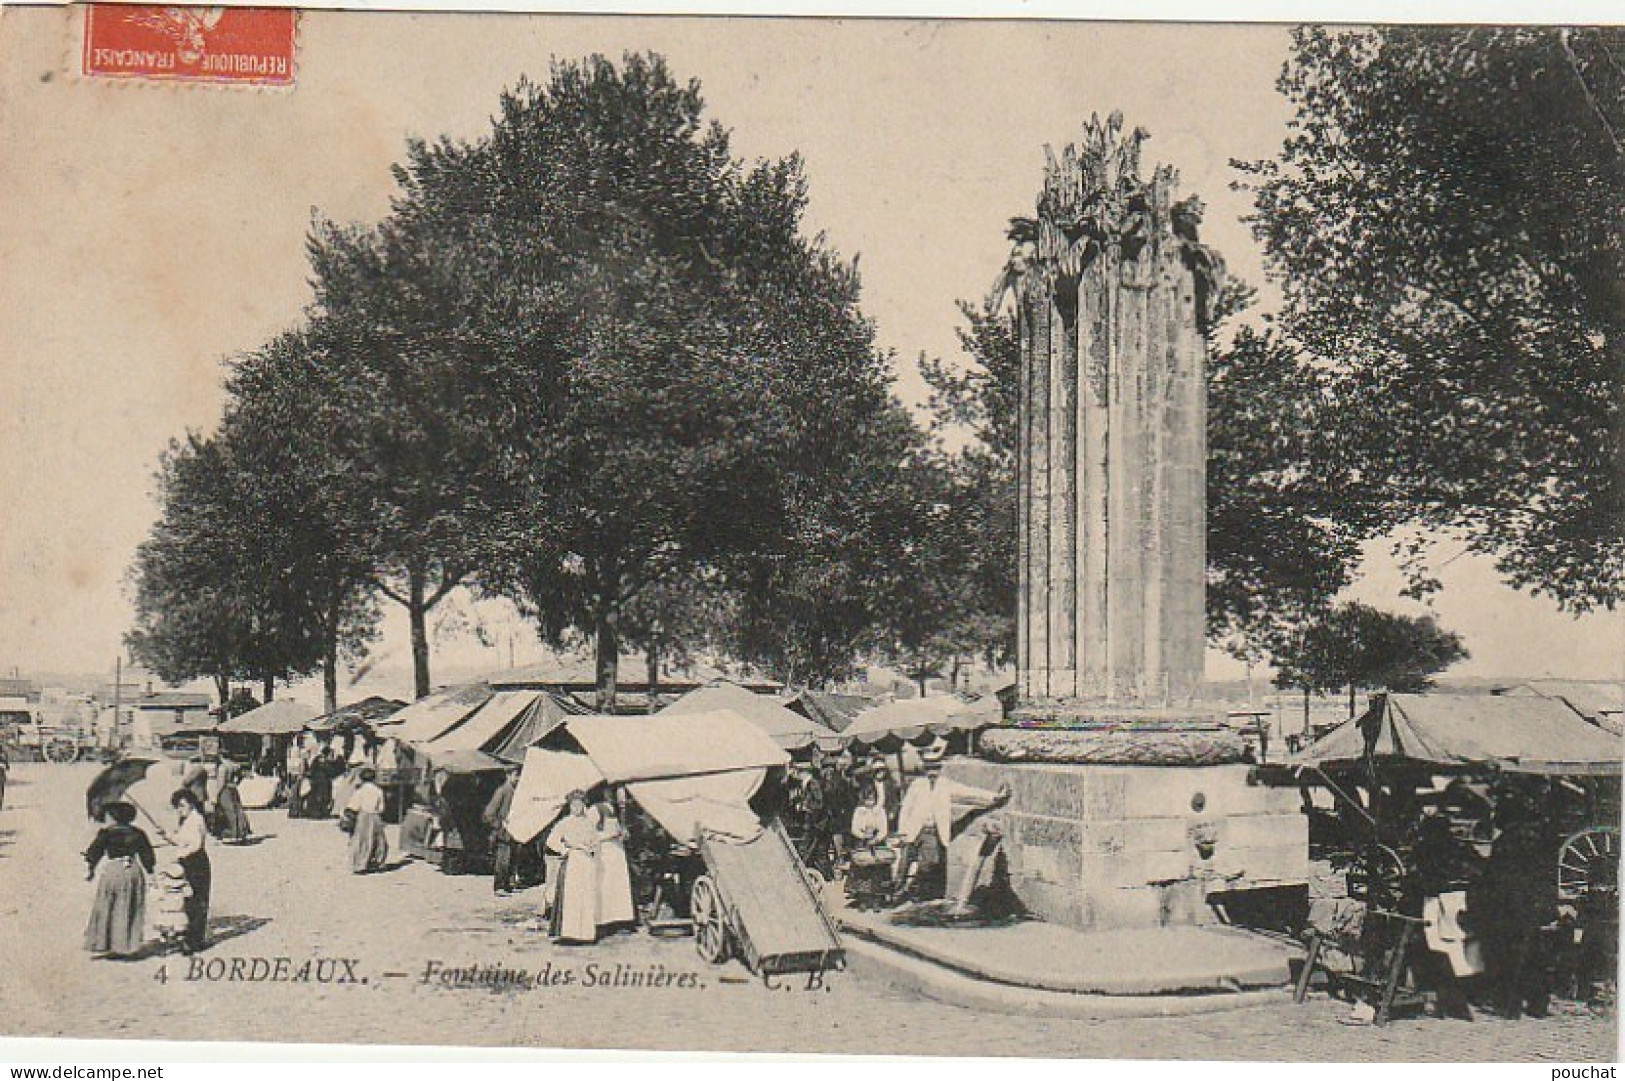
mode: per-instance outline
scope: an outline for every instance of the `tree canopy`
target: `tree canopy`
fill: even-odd
[[[277,672],[322,666],[332,695],[338,658],[361,652],[376,622],[376,595],[403,603],[411,620],[417,693],[431,689],[427,613],[460,585],[513,598],[549,642],[589,640],[598,653],[601,702],[612,706],[622,647],[679,655],[703,643],[814,683],[839,674],[878,639],[897,585],[888,557],[905,546],[927,457],[923,437],[891,393],[891,372],[860,309],[857,269],[803,229],[807,184],[799,158],[747,163],[732,156],[728,131],[707,118],[698,83],[677,81],[658,56],[554,64],[545,83],[519,82],[480,138],[409,143],[389,215],[372,224],[314,220],[308,241],[314,299],[303,325],[233,362],[221,431],[185,455],[225,453],[244,468],[215,482],[253,495],[256,534],[217,539],[224,548],[275,547],[259,583],[299,583],[287,603],[304,651]],[[190,609],[186,590],[160,590],[156,546],[171,543],[161,525],[143,562],[145,637]],[[223,549],[215,569],[224,580],[247,571]],[[166,480],[177,509],[190,490]]]
[[[1278,86],[1295,110],[1281,153],[1272,160],[1237,163],[1255,200],[1254,231],[1285,297],[1279,324],[1287,339],[1317,359],[1337,407],[1339,444],[1330,451],[1348,470],[1346,504],[1386,531],[1409,525],[1453,531],[1494,561],[1511,584],[1549,595],[1571,612],[1615,605],[1625,587],[1625,159],[1618,134],[1625,119],[1625,32],[1615,28],[1391,28],[1363,30],[1299,29]]]
[[[1440,628],[1432,616],[1411,617],[1385,612],[1355,601],[1337,606],[1318,619],[1306,624],[1292,643],[1281,650],[1277,658],[1276,685],[1323,693],[1347,688],[1352,709],[1356,690],[1406,692],[1422,692],[1432,686],[1432,677],[1468,655],[1458,635]]]
[[[301,596],[302,584],[292,565],[286,535],[276,525],[276,507],[263,500],[256,473],[227,440],[194,436],[170,444],[158,476],[163,513],[147,539],[138,547],[132,571],[137,621],[125,639],[133,657],[173,684],[204,677],[215,681],[221,704],[225,706],[231,680],[249,677],[263,682],[268,699],[277,680],[314,669],[319,659],[319,640]]]
[[[759,619],[760,584],[806,556],[795,533],[817,504],[839,530],[852,518],[830,494],[907,452],[908,422],[889,394],[889,375],[857,304],[857,273],[800,228],[807,192],[798,158],[747,165],[732,157],[728,132],[705,119],[698,83],[676,81],[658,57],[630,55],[617,65],[601,57],[555,65],[545,86],[525,82],[504,96],[490,133],[470,143],[414,144],[403,168],[390,233],[437,265],[434,280],[456,282],[454,343],[463,391],[482,409],[484,456],[472,485],[496,524],[482,549],[481,584],[518,600],[551,640],[578,634],[596,646],[602,702],[612,703],[624,632],[688,580],[706,578],[736,590]]]

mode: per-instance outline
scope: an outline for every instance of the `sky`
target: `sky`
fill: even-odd
[[[801,152],[810,182],[809,222],[841,254],[860,257],[865,307],[895,358],[899,396],[914,403],[922,396],[914,360],[922,353],[958,358],[956,300],[983,297],[1005,255],[1007,218],[1030,212],[1041,176],[1044,145],[1069,142],[1090,113],[1116,110],[1151,132],[1146,163],[1168,161],[1208,206],[1203,239],[1221,249],[1234,273],[1261,285],[1265,276],[1228,160],[1270,157],[1283,138],[1288,111],[1272,85],[1287,52],[1287,30],[1266,26],[529,16],[305,12],[300,25],[296,87],[285,91],[101,83],[75,75],[77,21],[60,8],[0,8],[0,382],[0,672],[109,670],[130,619],[126,569],[153,520],[152,476],[167,441],[217,420],[223,360],[296,323],[309,294],[302,242],[313,212],[342,221],[375,221],[388,207],[391,166],[410,137],[473,137],[486,129],[501,90],[525,75],[544,80],[550,58],[640,50],[663,52],[678,76],[700,78],[710,115],[733,130],[735,154],[750,160]],[[1625,616],[1569,618],[1547,602],[1505,590],[1482,559],[1452,560],[1432,608],[1473,652],[1456,675],[1619,677],[1625,667]],[[1354,596],[1403,611],[1391,563],[1375,548]],[[447,642],[442,657],[488,657],[491,651],[469,641]],[[403,620],[391,616],[382,650],[398,652]],[[1236,670],[1215,654],[1208,675],[1228,679]],[[1460,548],[1441,538],[1441,561]]]

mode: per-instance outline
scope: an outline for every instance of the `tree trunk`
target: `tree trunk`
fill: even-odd
[[[1348,710],[1349,718],[1352,719],[1356,716],[1356,689],[1355,684],[1351,682],[1348,686]]]
[[[928,676],[927,671],[923,665],[917,671],[917,680],[920,698],[927,698],[927,688]]]
[[[414,673],[414,697],[420,699],[429,694],[431,689],[428,642],[426,625],[427,605],[425,599],[425,576],[422,567],[411,567],[408,572],[408,608],[411,630],[411,638]]]
[[[1309,735],[1311,731],[1310,710],[1310,691],[1307,685],[1303,689],[1303,732],[1305,736]]]
[[[659,671],[659,663],[660,653],[658,643],[655,639],[651,639],[645,653],[646,668],[648,709],[651,714],[658,710]]]
[[[221,717],[222,721],[226,719],[225,711],[229,701],[230,691],[230,681],[229,676],[223,673],[217,673],[214,677],[216,691],[219,698]]]
[[[324,713],[330,714],[337,710],[338,672],[338,661],[337,632],[330,627],[327,632],[324,644],[323,669],[323,691]]]
[[[262,678],[262,704],[270,703],[274,699],[275,687],[275,676],[267,675]]]
[[[597,709],[602,713],[613,713],[616,704],[618,672],[619,642],[616,611],[605,605],[595,615]]]

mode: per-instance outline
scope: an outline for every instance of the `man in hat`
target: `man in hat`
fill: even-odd
[[[482,819],[491,832],[494,862],[493,887],[495,894],[511,893],[514,883],[514,859],[516,843],[506,827],[520,771],[518,765],[509,765],[505,771],[503,780],[484,808]]]
[[[1468,890],[1468,911],[1474,930],[1483,933],[1487,979],[1493,1004],[1502,1018],[1515,1019],[1525,1013],[1532,1017],[1545,1017],[1550,1007],[1542,926],[1557,917],[1555,881],[1549,870],[1556,862],[1556,853],[1534,799],[1517,784],[1507,784],[1496,793],[1494,819],[1498,832],[1482,875]]]
[[[815,860],[818,867],[827,877],[833,878],[837,867],[844,861],[847,831],[856,802],[856,791],[851,779],[851,755],[843,750],[835,756],[823,756],[815,779],[821,793],[821,812],[814,831],[820,842],[815,851]]]
[[[946,849],[953,836],[954,800],[984,808],[1000,805],[1008,799],[1008,790],[1002,786],[997,792],[961,784],[943,776],[943,761],[947,742],[940,737],[921,754],[924,774],[911,783],[903,799],[899,817],[899,830],[904,844],[894,868],[894,880],[904,892],[922,900],[940,899],[946,895]]]

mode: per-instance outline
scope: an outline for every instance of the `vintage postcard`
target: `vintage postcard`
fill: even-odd
[[[0,1034],[7,1037],[1115,1059],[1610,1062],[1617,1056],[1618,884],[1625,677],[1625,29],[1593,26],[1368,26],[369,12],[109,3],[0,9]]]

